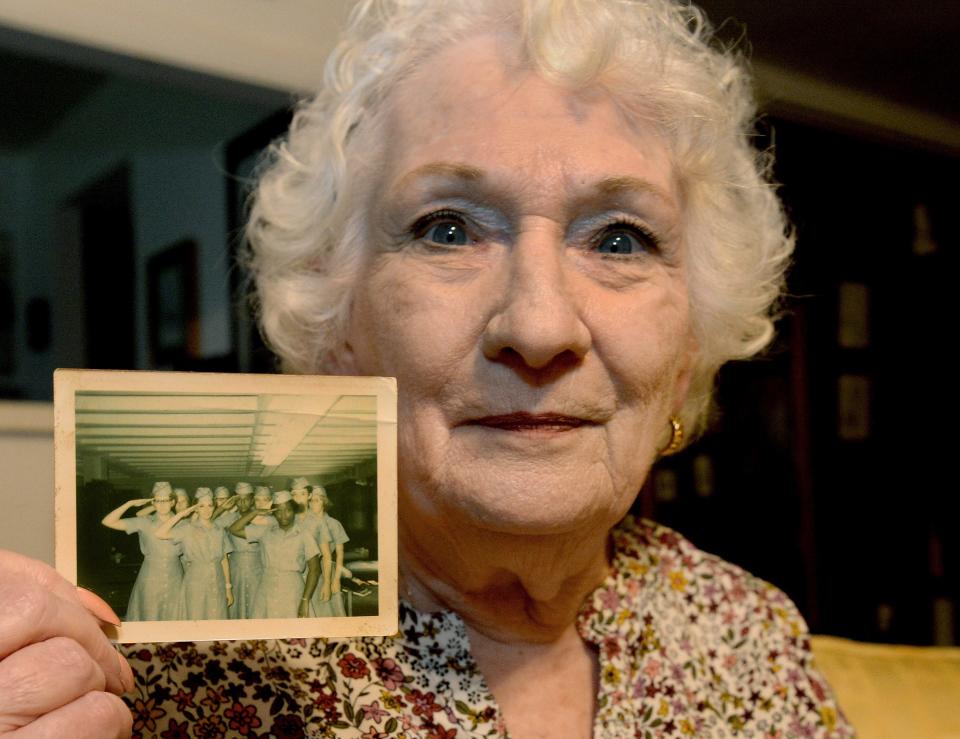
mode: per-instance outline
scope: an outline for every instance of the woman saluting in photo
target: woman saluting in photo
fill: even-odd
[[[129,500],[112,511],[102,519],[103,525],[115,530],[138,534],[140,549],[144,557],[130,596],[125,619],[131,621],[174,620],[181,618],[180,608],[183,577],[183,572],[180,562],[181,547],[175,542],[158,538],[156,534],[160,527],[173,518],[174,498],[169,482],[156,482],[153,487],[151,499],[137,499]],[[131,507],[141,507],[152,503],[156,511],[149,516],[121,518]]]
[[[226,505],[219,507],[214,513],[215,522],[227,532],[232,551],[229,556],[230,570],[234,601],[227,610],[230,619],[240,619],[251,618],[253,614],[253,603],[262,575],[262,564],[259,544],[234,535],[229,532],[229,526],[241,516],[251,510],[254,504],[253,488],[249,482],[238,482],[235,488],[236,495],[227,501]]]
[[[260,586],[255,597],[253,613],[254,618],[285,618],[306,617],[310,615],[310,602],[320,577],[319,550],[313,537],[296,523],[294,506],[289,491],[278,491],[273,498],[274,506],[271,510],[276,520],[276,526],[253,524],[254,519],[263,515],[264,511],[250,510],[230,525],[230,533],[247,540],[260,542],[264,568]],[[306,579],[301,573],[306,570]]]
[[[232,588],[227,554],[233,550],[223,528],[214,524],[213,519],[214,506],[212,493],[209,488],[199,488],[196,493],[196,504],[169,518],[156,532],[156,538],[174,541],[182,547],[184,572],[183,587],[184,617],[188,619],[226,619],[228,606],[233,603]],[[194,519],[181,526],[177,525],[182,519],[195,513]]]

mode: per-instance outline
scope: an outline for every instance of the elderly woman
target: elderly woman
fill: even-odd
[[[638,736],[847,736],[852,734],[811,661],[803,619],[782,592],[697,549],[675,532],[625,515],[656,458],[680,447],[703,427],[715,373],[723,362],[757,353],[772,337],[772,313],[791,248],[780,206],[764,175],[767,159],[750,148],[752,108],[746,75],[735,57],[711,47],[706,23],[696,9],[667,0],[389,0],[361,3],[328,67],[324,91],[303,106],[259,182],[249,232],[265,331],[288,371],[397,376],[402,631],[394,638],[261,646],[271,657],[240,663],[270,682],[270,696],[309,696],[310,710],[273,716],[248,676],[227,678],[235,701],[277,735],[395,736],[629,737]],[[102,657],[103,647],[85,632],[81,641],[112,679],[119,671]],[[171,700],[151,705],[180,726],[187,720]],[[164,664],[172,681],[198,667]],[[59,597],[102,609],[85,595]],[[147,668],[137,647],[135,668]]]
[[[152,489],[152,498],[129,500],[103,517],[102,524],[106,527],[129,534],[137,533],[141,552],[144,558],[131,592],[125,618],[132,621],[173,620],[181,617],[180,605],[183,579],[183,572],[180,561],[181,549],[178,544],[165,540],[158,535],[160,529],[173,518],[174,497],[169,482],[156,482]],[[146,516],[123,517],[124,513],[134,507],[151,508],[152,512]]]

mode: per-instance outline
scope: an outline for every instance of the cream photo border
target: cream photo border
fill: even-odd
[[[87,391],[188,394],[312,395],[337,394],[377,396],[377,514],[379,606],[377,616],[330,617],[297,619],[263,619],[124,622],[119,628],[109,627],[109,636],[118,643],[287,638],[381,636],[394,634],[398,629],[396,415],[396,381],[392,378],[333,377],[309,375],[251,375],[175,372],[57,370],[54,377],[55,525],[55,567],[70,582],[77,583],[76,393]]]

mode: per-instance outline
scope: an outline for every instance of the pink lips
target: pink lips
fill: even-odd
[[[546,432],[562,432],[572,430],[584,426],[595,424],[586,419],[551,413],[533,414],[521,412],[482,417],[468,421],[469,425],[477,425],[506,431],[523,432],[537,431]]]

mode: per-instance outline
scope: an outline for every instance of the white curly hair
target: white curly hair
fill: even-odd
[[[247,265],[256,282],[262,332],[287,372],[322,372],[333,352],[342,344],[356,272],[361,262],[363,218],[357,198],[350,196],[363,168],[356,130],[374,126],[395,83],[434,52],[452,41],[494,31],[513,34],[527,64],[547,79],[575,90],[593,86],[603,90],[633,115],[656,127],[667,142],[680,186],[693,331],[699,346],[689,395],[681,414],[690,439],[705,426],[716,372],[727,360],[748,358],[768,345],[794,241],[770,179],[771,155],[751,146],[755,109],[746,64],[736,52],[719,48],[700,9],[673,0],[360,0],[327,63],[322,91],[298,105],[288,135],[271,147],[262,163],[247,226]]]

